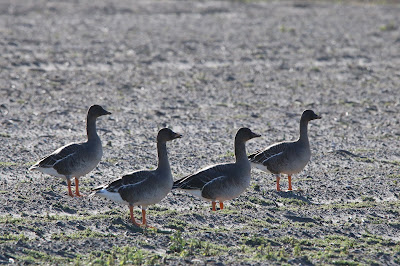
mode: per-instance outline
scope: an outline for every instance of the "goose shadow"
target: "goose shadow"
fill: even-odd
[[[137,232],[145,234],[152,231],[163,234],[169,235],[173,233],[173,230],[163,228],[151,227],[139,227],[135,225],[130,222],[130,219],[124,219],[119,217],[114,219],[111,222],[111,226],[112,226],[116,225],[124,228],[128,231],[136,233]]]
[[[281,191],[277,191],[276,193],[283,198],[287,198],[300,200],[308,204],[315,204],[312,202],[306,197],[301,194],[301,192],[295,191],[286,191],[288,192]]]

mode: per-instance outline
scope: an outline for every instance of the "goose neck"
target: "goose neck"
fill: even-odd
[[[245,142],[241,140],[236,139],[235,142],[235,154],[236,162],[244,161],[248,161],[246,153]]]
[[[97,136],[96,122],[96,118],[88,115],[87,120],[87,124],[86,126],[88,139],[89,141],[94,140],[100,139],[99,138],[98,134]]]
[[[300,123],[300,141],[307,142],[308,142],[308,121],[304,120],[301,120]]]
[[[161,142],[157,142],[158,161],[158,168],[156,169],[165,169],[169,170],[170,168],[167,152],[166,142],[162,141]]]

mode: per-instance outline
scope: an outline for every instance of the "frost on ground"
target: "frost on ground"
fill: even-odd
[[[181,263],[234,264],[396,264],[400,263],[400,174],[400,70],[400,8],[398,4],[351,3],[341,4],[324,1],[142,1],[18,1],[0,2],[0,216],[0,263],[20,263],[176,264]],[[309,134],[312,151],[311,161],[301,173],[293,177],[293,185],[303,192],[276,193],[274,175],[253,169],[251,186],[238,198],[227,203],[224,211],[210,212],[210,204],[174,190],[162,202],[148,209],[149,224],[159,229],[144,231],[130,225],[128,208],[100,198],[71,198],[67,196],[65,181],[27,170],[34,161],[68,142],[85,140],[85,112],[91,104],[100,104],[113,114],[98,120],[98,129],[104,148],[103,159],[96,169],[81,179],[81,191],[88,195],[91,189],[135,170],[154,168],[156,163],[155,137],[159,128],[168,126],[184,137],[167,146],[175,180],[208,165],[233,160],[233,138],[238,128],[246,126],[263,136],[247,144],[248,153],[282,140],[292,140],[298,137],[298,123],[303,110],[312,109],[324,118],[309,124]],[[283,189],[287,184],[285,176],[282,180]]]

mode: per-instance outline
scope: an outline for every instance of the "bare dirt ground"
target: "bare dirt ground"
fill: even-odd
[[[307,264],[400,264],[400,4],[284,1],[87,1],[0,1],[0,263],[95,264]],[[210,204],[175,190],[148,211],[149,224],[159,229],[143,231],[131,225],[128,219],[128,208],[100,198],[69,198],[65,181],[27,170],[34,161],[69,142],[85,140],[85,112],[91,104],[100,104],[113,114],[99,119],[98,127],[104,148],[103,159],[96,169],[81,179],[81,191],[87,195],[92,188],[138,169],[148,169],[156,166],[155,138],[159,128],[167,126],[185,136],[168,144],[170,161],[176,180],[209,164],[233,161],[233,137],[238,128],[246,126],[263,136],[247,143],[249,153],[278,141],[295,139],[298,135],[298,121],[303,110],[310,109],[323,116],[323,120],[311,121],[309,129],[313,157],[304,170],[293,178],[293,186],[304,192],[276,193],[274,175],[253,169],[251,185],[243,195],[227,203],[224,211],[210,212]]]

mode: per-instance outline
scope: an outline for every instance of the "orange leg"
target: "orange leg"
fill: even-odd
[[[222,201],[219,202],[220,208],[220,210],[223,210],[224,206]]]
[[[133,206],[129,206],[130,210],[130,216],[132,223],[139,227],[142,225],[138,223],[137,223],[134,217],[133,212]]]
[[[292,175],[288,175],[288,191],[292,191],[291,176]]]
[[[69,179],[67,179],[68,191],[68,195],[72,197],[74,197],[74,196],[71,189],[71,180]]]
[[[75,177],[75,186],[76,196],[80,197],[83,196],[83,195],[79,193],[79,182],[78,178]]]
[[[143,226],[147,228],[157,229],[155,227],[149,226],[147,225],[146,214],[146,210],[144,209],[142,209],[142,226]]]
[[[144,209],[142,209],[142,225],[146,226],[147,225],[146,216],[146,210]]]
[[[212,211],[216,211],[216,202],[214,201],[212,201]]]
[[[279,184],[280,178],[279,174],[278,176],[277,174],[276,179],[277,191],[281,191],[280,186],[280,182]]]

